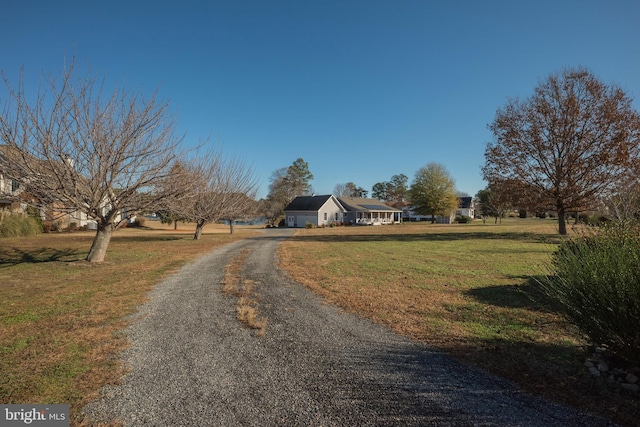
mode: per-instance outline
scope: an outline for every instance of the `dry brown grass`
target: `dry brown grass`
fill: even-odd
[[[92,264],[82,261],[91,245],[93,232],[46,234],[25,238],[0,239],[0,403],[71,403],[72,426],[82,422],[79,410],[85,403],[95,398],[102,385],[116,383],[124,371],[116,355],[128,344],[121,332],[127,324],[127,316],[146,300],[148,291],[164,277],[186,263],[216,247],[252,234],[252,230],[238,228],[235,235],[228,234],[228,228],[214,225],[207,227],[201,240],[192,240],[193,227],[181,224],[177,232],[171,228],[148,220],[146,229],[123,229],[115,233],[104,263]]]
[[[265,332],[267,323],[267,318],[259,316],[258,308],[259,298],[255,291],[258,284],[254,281],[247,279],[243,279],[241,272],[249,252],[249,250],[244,250],[234,258],[234,260],[225,267],[225,274],[222,284],[222,291],[226,294],[233,295],[237,298],[236,305],[236,317],[242,324],[251,329],[255,330],[256,336],[263,336]]]
[[[534,219],[523,220],[511,219],[500,225],[464,224],[454,225],[409,224],[379,227],[346,227],[298,230],[293,238],[281,245],[279,253],[282,267],[294,278],[322,296],[326,301],[385,325],[403,335],[440,348],[460,359],[518,382],[527,390],[601,413],[627,425],[640,416],[640,403],[637,395],[622,394],[593,379],[582,365],[588,352],[588,344],[580,333],[549,305],[536,287],[535,277],[548,273],[550,256],[559,241],[556,221]]]

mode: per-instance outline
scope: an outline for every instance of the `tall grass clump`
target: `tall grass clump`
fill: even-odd
[[[38,234],[42,232],[42,226],[35,218],[22,214],[12,213],[5,210],[0,210],[0,238],[5,237],[20,237]]]
[[[548,296],[560,303],[568,317],[587,335],[594,345],[607,345],[612,353],[636,366],[640,366],[640,294],[640,227],[626,223],[611,223],[592,233],[574,238],[561,243],[553,259],[553,275],[543,283],[543,287]]]

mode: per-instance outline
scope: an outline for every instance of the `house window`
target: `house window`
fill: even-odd
[[[326,211],[324,214],[324,220],[326,221],[328,218],[328,214]]]
[[[338,221],[339,216],[337,215],[339,215],[336,211],[335,216],[335,221]]]
[[[19,188],[19,182],[15,180],[12,180],[11,183],[11,189],[12,193],[17,191]]]

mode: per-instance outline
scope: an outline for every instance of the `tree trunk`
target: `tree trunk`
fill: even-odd
[[[558,209],[558,213],[559,233],[561,235],[565,235],[567,234],[566,223],[565,211],[564,206],[559,205],[557,209]]]
[[[178,220],[174,220],[174,231],[178,230],[177,229],[177,226]]]
[[[235,233],[234,232],[234,222],[236,221],[230,220],[229,219],[230,233],[231,234]]]
[[[85,260],[91,262],[100,262],[104,261],[106,254],[114,229],[113,224],[110,223],[105,225],[101,224],[98,224],[98,229],[89,252]]]
[[[199,221],[196,223],[196,227],[193,239],[195,240],[199,240],[201,236],[203,228],[205,224],[205,222],[203,221]]]

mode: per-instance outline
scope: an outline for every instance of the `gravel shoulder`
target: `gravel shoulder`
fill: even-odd
[[[277,269],[277,246],[294,231],[271,229],[258,236],[222,247],[199,259],[155,287],[148,303],[141,307],[127,333],[132,346],[121,355],[129,370],[120,385],[103,388],[101,399],[84,408],[88,425],[118,421],[128,426],[256,426],[287,425],[342,426],[352,425],[417,426],[598,426],[613,425],[606,421],[526,394],[510,383],[454,361],[438,350],[406,339],[381,326],[323,303],[321,299]],[[260,315],[268,318],[265,333],[260,337],[236,320],[235,298],[221,292],[225,266],[243,251],[249,251],[242,272],[243,279],[255,281]]]

